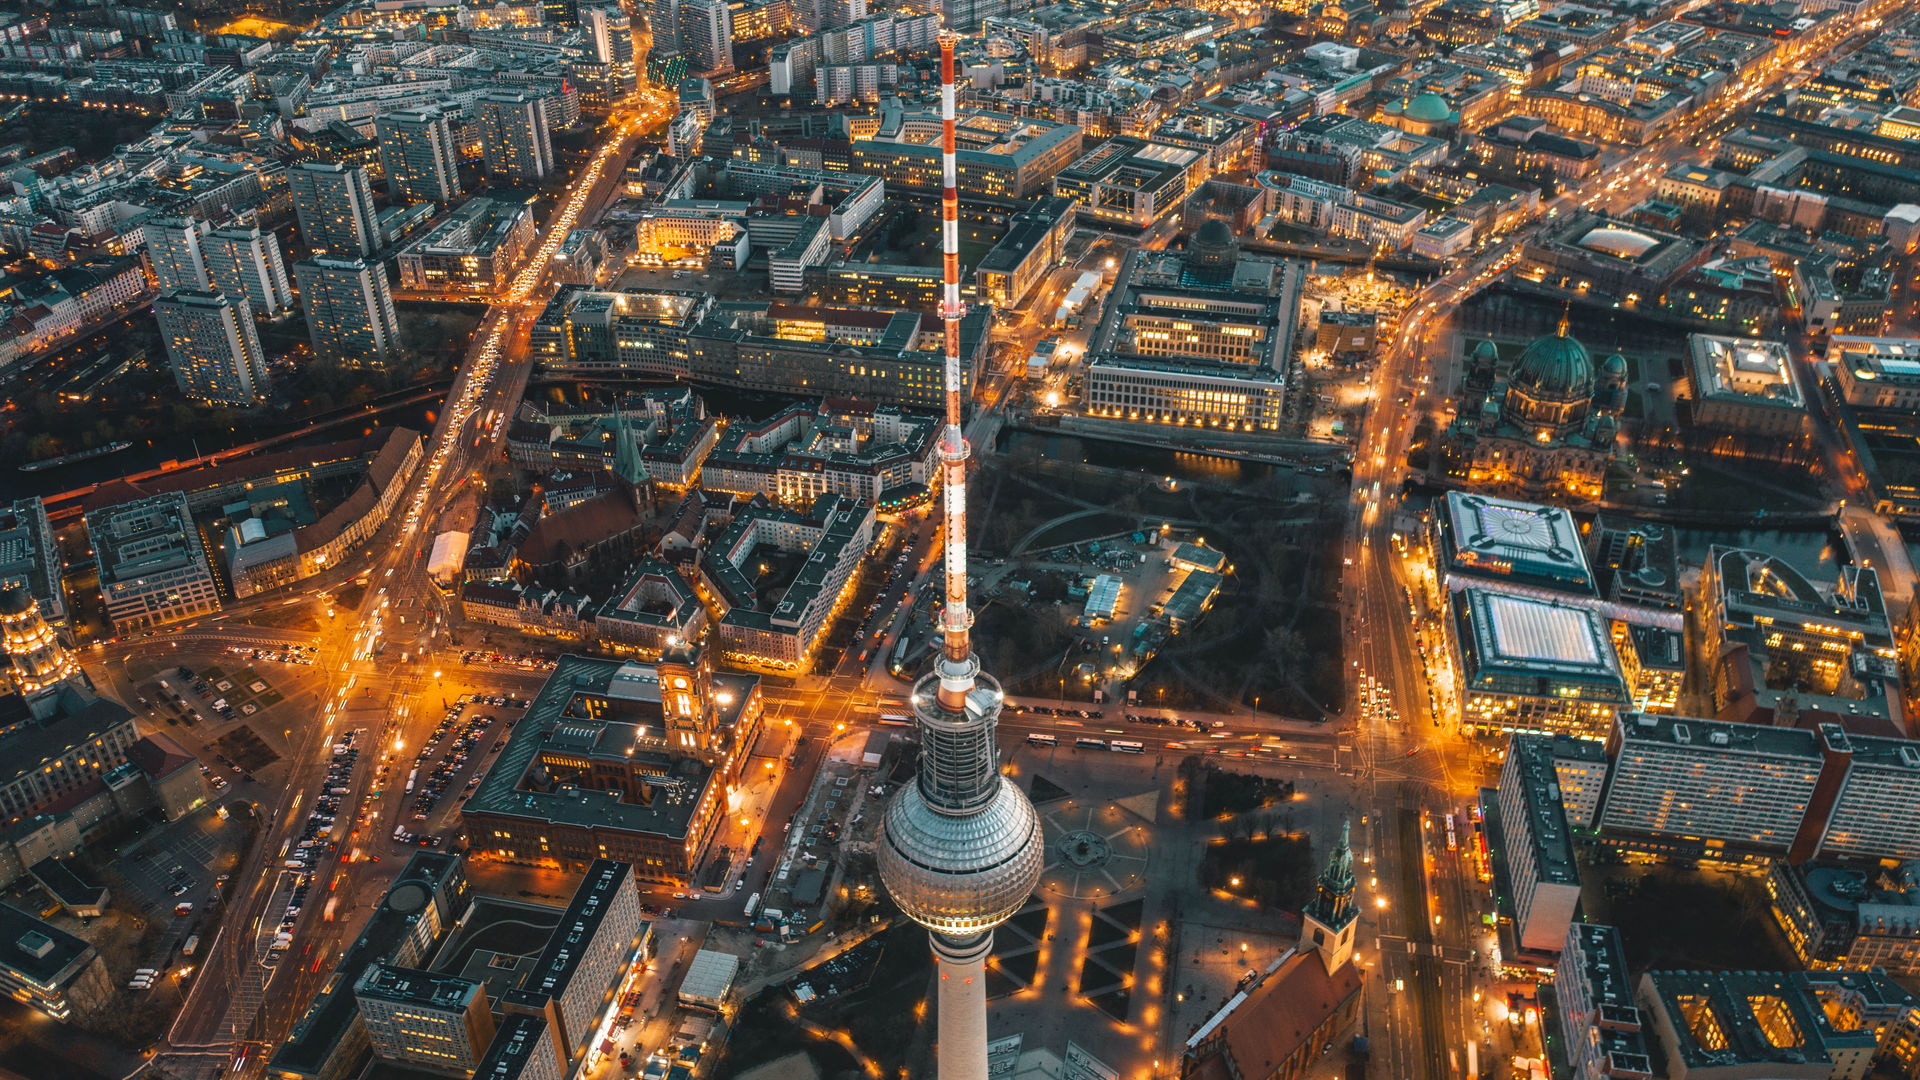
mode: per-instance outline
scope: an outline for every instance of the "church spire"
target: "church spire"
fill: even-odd
[[[1557,332],[1558,336],[1564,338],[1569,336],[1570,322],[1570,301],[1563,305],[1563,313],[1558,323]]]
[[[1316,894],[1303,911],[1302,947],[1315,950],[1330,973],[1350,962],[1358,910],[1354,903],[1355,879],[1350,841],[1350,821],[1343,821],[1340,839],[1317,881]]]

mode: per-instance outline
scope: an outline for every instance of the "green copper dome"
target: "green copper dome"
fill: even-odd
[[[1621,354],[1616,353],[1609,356],[1602,362],[1601,369],[1603,374],[1624,379],[1628,371],[1627,362]]]
[[[1450,118],[1452,111],[1446,100],[1436,93],[1429,91],[1414,97],[1405,105],[1403,115],[1408,119],[1423,123],[1444,123]]]
[[[1497,345],[1489,339],[1483,339],[1472,350],[1472,357],[1477,360],[1497,361],[1499,357]]]
[[[1523,354],[1512,378],[1512,385],[1527,392],[1533,397],[1566,400],[1591,396],[1594,379],[1594,366],[1586,349],[1578,340],[1567,335],[1568,324],[1564,315],[1556,334],[1538,339],[1529,345]]]

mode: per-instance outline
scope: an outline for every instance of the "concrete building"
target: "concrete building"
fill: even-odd
[[[385,112],[375,120],[381,164],[387,178],[389,194],[396,200],[444,203],[452,201],[463,192],[457,169],[461,159],[444,113],[439,107]]]
[[[1693,401],[1694,426],[1737,434],[1797,439],[1811,436],[1813,421],[1790,367],[1791,358],[1782,342],[1699,334],[1689,334],[1689,388]]]
[[[178,388],[186,397],[213,404],[246,407],[261,404],[272,390],[263,352],[246,301],[239,297],[211,291],[182,289],[165,293],[152,304]]]
[[[956,122],[956,163],[959,193],[969,197],[1010,203],[1025,200],[1039,191],[1080,155],[1082,132],[1079,126],[985,111],[969,111]],[[882,177],[888,185],[928,194],[942,190],[940,116],[931,112],[909,112],[890,105],[881,109],[881,122],[870,136],[852,140],[852,172]]]
[[[1561,1033],[1572,1080],[1651,1080],[1654,1074],[1642,1029],[1640,1010],[1636,1007],[1620,935],[1615,928],[1586,923],[1572,923],[1556,964],[1553,982],[1558,1002]]]
[[[1510,740],[1498,787],[1498,837],[1492,837],[1503,854],[1511,896],[1514,942],[1521,954],[1546,955],[1561,949],[1580,898],[1580,877],[1574,856],[1571,832],[1562,806],[1552,738],[1517,734]]]
[[[484,1058],[476,1066],[473,1073],[474,1080],[567,1080],[568,1072],[562,1067],[561,1058],[553,1043],[551,1026],[543,1018],[522,1014],[509,1014],[501,1022]]]
[[[1699,649],[1708,661],[1715,715],[1720,719],[1798,727],[1836,721],[1848,730],[1887,737],[1905,737],[1907,722],[1896,644],[1876,572],[1864,565],[1844,566],[1831,588],[1820,588],[1783,560],[1758,551],[1712,546],[1701,578],[1699,596],[1707,638]]]
[[[208,614],[221,607],[216,585],[206,552],[182,494],[174,493],[91,511],[84,518],[98,569],[102,598],[117,633],[122,634]]]
[[[1064,257],[1066,240],[1074,230],[1077,216],[1073,199],[1063,196],[1042,198],[1009,219],[1007,231],[973,270],[981,296],[996,307],[1020,306],[1029,294]]]
[[[56,534],[39,497],[28,497],[0,507],[0,589],[12,585],[24,585],[36,603],[40,615],[64,642],[71,643],[72,631],[63,580],[63,564]]]
[[[514,272],[535,242],[531,202],[477,197],[468,200],[400,253],[398,260],[402,288],[430,293],[497,297],[509,287]]]
[[[1827,357],[1842,395],[1855,408],[1886,409],[1909,413],[1920,412],[1920,339],[1834,335],[1828,339]]]
[[[732,14],[727,0],[679,0],[679,25],[681,50],[688,60],[688,72],[703,76],[724,74],[733,71],[732,47],[733,39]]]
[[[545,1020],[561,1075],[576,1076],[591,1047],[591,1041],[606,1010],[617,1005],[613,999],[643,946],[647,925],[642,919],[634,866],[602,857],[592,861],[548,942],[524,982],[502,995],[502,1004],[510,1014],[535,1016]]]
[[[475,102],[475,115],[480,134],[483,162],[490,182],[508,186],[537,184],[553,172],[553,157],[545,97],[523,91],[503,92],[484,94]]]
[[[750,496],[761,493],[789,506],[810,504],[821,495],[834,494],[882,509],[896,509],[928,496],[933,482],[932,462],[937,424],[931,417],[903,412],[897,408],[841,399],[827,399],[815,407],[796,404],[762,422],[734,419],[704,462],[701,479],[702,488]]]
[[[1434,507],[1432,548],[1442,583],[1452,592],[1467,588],[1524,595],[1539,595],[1541,591],[1579,596],[1593,595],[1595,586],[1579,531],[1570,513],[1565,508],[1451,491]]]
[[[1184,254],[1135,249],[1127,253],[1099,325],[1089,337],[1085,407],[1088,416],[1138,423],[1253,431],[1278,429],[1297,322],[1301,277],[1298,265],[1243,255],[1224,223],[1214,219],[1202,226]]]
[[[1149,226],[1171,211],[1178,209],[1204,176],[1195,171],[1203,155],[1198,151],[1175,146],[1154,144],[1128,136],[1117,136],[1104,142],[1057,172],[1052,179],[1053,195],[1072,199],[1081,211],[1094,219],[1139,228]]]
[[[208,288],[209,280],[202,242],[210,230],[208,222],[189,217],[169,217],[150,220],[142,225],[149,266],[161,291],[178,289],[201,290]]]
[[[762,706],[758,676],[715,673],[706,654],[683,643],[652,664],[563,656],[476,790],[460,810],[470,849],[507,862],[580,867],[604,856],[623,858],[643,880],[675,883],[688,881],[702,863],[719,820],[727,814],[725,792],[737,779],[759,730]]]
[[[381,1060],[463,1077],[471,1075],[494,1035],[494,1019],[483,984],[459,977],[382,963],[369,964],[353,984],[353,993],[374,1055]]]
[[[1865,1080],[1880,1045],[1872,1026],[1845,1026],[1844,1012],[1830,1012],[1805,973],[1748,971],[1711,972],[1658,970],[1642,973],[1637,986],[1647,1042],[1657,1043],[1666,1065],[1665,1076],[1695,1080],[1734,1080],[1762,1075],[1776,1080]]]
[[[1920,975],[1920,864],[1909,861],[1886,867],[1872,860],[1848,863],[1817,861],[1798,864],[1775,859],[1768,868],[1767,887],[1774,916],[1803,964],[1822,970],[1881,968],[1896,976]]]
[[[287,174],[301,235],[312,254],[361,259],[372,254],[381,246],[380,232],[366,170],[362,166],[320,162],[302,162],[289,167]]]
[[[733,664],[784,671],[805,670],[821,641],[823,631],[849,595],[873,539],[875,509],[839,495],[823,494],[812,500],[806,512],[759,504],[736,514],[729,527],[702,552],[696,585],[715,616],[718,628],[716,642],[722,656]],[[749,576],[745,567],[768,548],[805,561],[776,599],[760,587],[759,575]]]
[[[201,243],[212,291],[243,299],[256,317],[277,318],[291,310],[292,294],[278,239],[272,231],[264,232],[257,225],[224,227],[212,230]]]
[[[1614,717],[1631,699],[1606,622],[1595,612],[1550,601],[1467,587],[1451,598],[1453,659],[1458,679],[1462,725],[1481,732],[1544,732],[1599,738],[1613,725]]]
[[[7,943],[0,951],[0,992],[54,1019],[63,1021],[79,1016],[93,1018],[111,1005],[115,989],[99,955],[90,943],[10,905],[0,903],[0,940]]]
[[[384,266],[359,259],[321,257],[294,264],[306,313],[315,357],[349,367],[382,368],[400,347],[398,322]]]

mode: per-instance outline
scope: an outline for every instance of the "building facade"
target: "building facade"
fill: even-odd
[[[187,397],[212,404],[249,407],[263,403],[271,391],[271,383],[249,307],[243,299],[218,292],[198,290],[174,290],[154,301],[153,307],[179,391]]]

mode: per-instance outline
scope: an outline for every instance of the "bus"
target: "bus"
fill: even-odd
[[[411,794],[414,789],[418,772],[418,768],[414,767],[410,773],[404,789],[404,794]]]
[[[881,712],[878,717],[878,723],[885,726],[907,727],[911,725],[911,719],[903,713],[897,712]]]
[[[1077,748],[1086,749],[1106,749],[1106,744],[1103,740],[1096,738],[1082,737],[1076,739],[1074,744]]]
[[[1109,750],[1116,752],[1139,754],[1144,753],[1144,747],[1141,742],[1115,739],[1109,743]]]
[[[1045,746],[1056,746],[1058,741],[1056,736],[1050,734],[1036,733],[1029,733],[1026,737],[1025,741],[1030,744]]]
[[[761,896],[760,892],[755,892],[750,896],[745,905],[743,914],[745,918],[751,920],[760,906]]]

